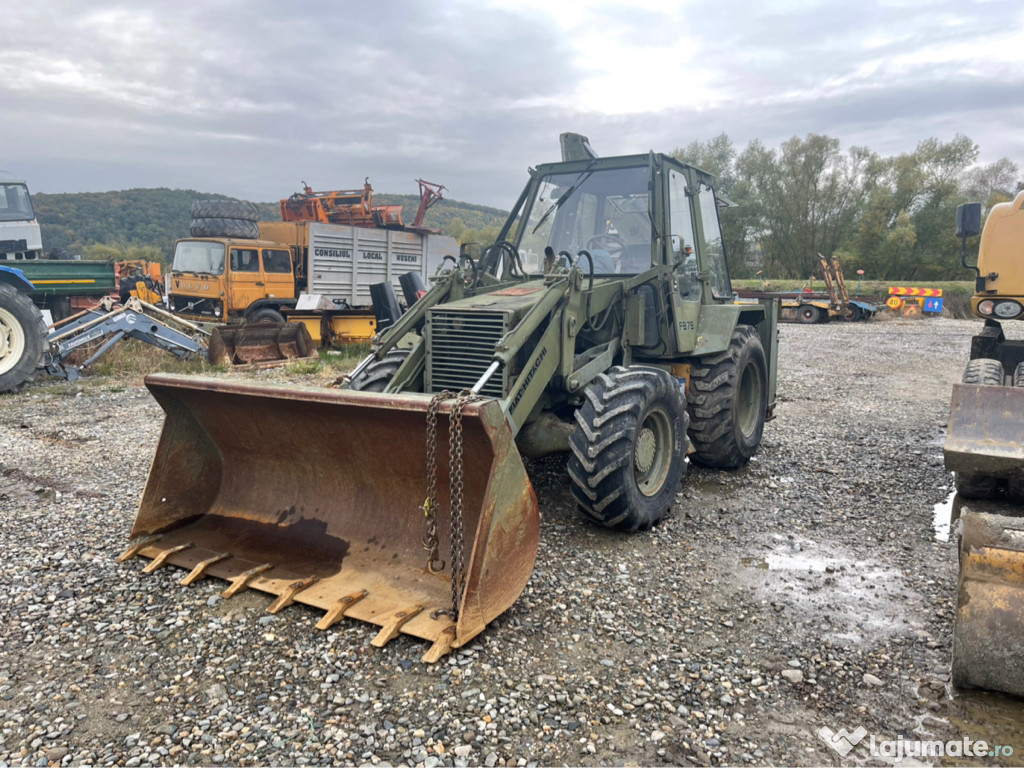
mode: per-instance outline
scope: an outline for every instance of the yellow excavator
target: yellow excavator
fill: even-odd
[[[994,204],[982,229],[980,203],[964,204],[957,209],[957,234],[963,239],[963,265],[977,273],[972,306],[974,314],[985,321],[981,332],[972,338],[970,357],[960,384],[954,386],[944,453],[946,468],[954,471],[957,494],[964,500],[992,500],[1000,514],[973,511],[969,502],[962,516],[959,543],[960,574],[953,647],[952,675],[955,686],[991,689],[1024,697],[1024,340],[1006,339],[1001,321],[1024,321],[1024,190],[1013,201]],[[981,234],[977,266],[966,263],[966,239]]]

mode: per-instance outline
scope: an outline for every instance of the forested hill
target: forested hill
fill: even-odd
[[[48,194],[34,192],[32,200],[41,227],[44,249],[49,251],[59,247],[87,255],[100,245],[126,250],[158,250],[166,256],[171,254],[175,240],[188,235],[190,206],[193,200],[229,200],[227,196],[191,190],[156,188],[89,193]],[[505,220],[506,213],[497,209],[442,199],[429,210],[424,224],[456,237],[467,231],[497,227]],[[417,195],[374,194],[374,204],[403,205],[403,221],[411,224],[420,203]],[[280,220],[278,202],[259,204],[263,220]]]

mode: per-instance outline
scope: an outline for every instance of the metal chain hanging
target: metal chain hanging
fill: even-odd
[[[463,523],[464,511],[463,495],[464,489],[463,474],[463,437],[462,416],[466,405],[482,398],[464,389],[456,398],[451,410],[450,445],[450,481],[451,515],[452,601],[453,616],[458,617],[458,612],[465,586],[465,575]]]
[[[458,609],[465,586],[464,529],[464,482],[463,431],[462,418],[465,405],[483,398],[466,390],[457,394],[447,389],[433,396],[427,410],[426,462],[427,466],[427,496],[421,508],[427,521],[427,530],[424,540],[424,548],[428,551],[427,568],[432,573],[439,573],[445,568],[445,561],[440,559],[437,529],[437,516],[440,511],[440,505],[436,497],[437,463],[437,418],[441,402],[455,397],[450,414],[449,453],[450,475],[450,508],[452,609],[450,613],[453,619],[458,619]]]
[[[427,568],[432,573],[439,573],[444,569],[445,563],[439,556],[439,547],[437,531],[437,514],[439,510],[439,503],[436,497],[436,477],[437,471],[436,460],[437,424],[438,410],[442,401],[455,395],[452,391],[444,390],[433,397],[428,407],[427,418],[426,453],[427,475],[427,496],[421,508],[427,521],[427,531],[424,540],[424,547],[428,552]]]

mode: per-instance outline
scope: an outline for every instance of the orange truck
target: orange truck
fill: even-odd
[[[454,239],[422,226],[422,217],[430,203],[440,198],[440,186],[421,181],[421,206],[413,225],[402,226],[399,206],[373,206],[369,182],[362,191],[315,193],[306,186],[304,192],[281,201],[282,221],[258,223],[255,205],[234,201],[195,201],[192,208],[192,237],[177,240],[166,288],[171,311],[191,320],[220,323],[297,321],[306,324],[314,341],[330,343],[371,339],[377,330],[372,289],[385,283],[400,291],[400,277],[413,271],[425,281],[446,257],[457,258],[460,248]]]

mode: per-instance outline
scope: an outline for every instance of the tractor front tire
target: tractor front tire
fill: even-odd
[[[570,439],[571,454],[567,466],[572,492],[586,518],[607,528],[624,531],[647,530],[671,510],[685,467],[688,420],[685,397],[678,381],[664,370],[643,366],[624,367],[616,366],[601,374],[584,389],[585,401],[575,414],[578,427]]]
[[[369,365],[356,377],[349,382],[349,389],[360,391],[383,392],[395,374],[408,357],[412,350],[403,348],[390,350],[382,360],[375,361]]]
[[[41,363],[46,346],[47,331],[42,314],[29,298],[11,285],[0,283],[0,392],[16,391],[26,382]]]
[[[701,465],[721,469],[733,469],[745,465],[757,450],[762,436],[767,407],[768,385],[766,357],[756,328],[739,324],[734,331],[728,348],[722,353],[704,358],[692,366],[689,403],[691,418],[690,436],[695,450],[695,458]]]
[[[996,494],[999,487],[999,478],[979,473],[956,472],[954,482],[957,493],[967,499],[987,499],[992,497]],[[1000,360],[985,358],[969,360],[962,378],[962,383],[967,384],[985,386],[1001,386],[1004,382],[1004,370]]]

